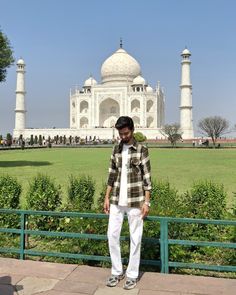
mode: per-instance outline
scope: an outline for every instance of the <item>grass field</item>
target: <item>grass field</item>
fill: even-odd
[[[16,177],[23,186],[22,203],[23,205],[26,191],[28,187],[29,180],[39,172],[48,174],[59,184],[61,184],[63,191],[63,198],[65,199],[69,174],[77,175],[84,174],[91,175],[96,181],[96,198],[99,194],[102,183],[106,180],[111,148],[54,148],[50,149],[40,149],[9,151],[0,151],[0,174],[8,174]],[[195,181],[206,179],[223,184],[228,194],[228,204],[230,205],[233,199],[233,192],[236,192],[236,149],[164,149],[150,148],[150,155],[152,167],[152,178],[158,180],[168,180],[178,191],[183,192],[189,189]]]

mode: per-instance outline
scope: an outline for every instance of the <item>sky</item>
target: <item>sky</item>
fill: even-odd
[[[236,1],[231,0],[83,0],[0,0],[0,29],[10,40],[16,62],[21,56],[26,64],[26,105],[27,111],[26,128],[69,128],[69,98],[70,88],[82,87],[85,80],[92,74],[96,80],[100,81],[100,71],[102,63],[119,48],[120,36],[123,40],[123,48],[141,64],[142,75],[154,88],[159,80],[164,90],[166,102],[165,113],[166,123],[179,122],[180,89],[181,69],[181,52],[187,46],[191,53],[191,79],[193,90],[193,116],[195,135],[199,134],[197,125],[199,120],[205,117],[218,115],[228,120],[231,126],[236,125],[236,16]],[[0,134],[13,133],[15,121],[14,111],[15,107],[16,72],[16,65],[12,65],[8,70],[6,81],[0,84]]]

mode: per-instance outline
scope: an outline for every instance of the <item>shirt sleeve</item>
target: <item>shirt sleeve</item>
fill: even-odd
[[[109,168],[108,172],[108,176],[107,185],[111,186],[112,188],[113,186],[116,174],[115,156],[115,147],[113,147],[113,150],[111,155]]]
[[[141,158],[141,162],[143,174],[143,186],[145,191],[151,191],[152,186],[151,185],[151,167],[149,155],[148,148],[144,146],[142,148]]]

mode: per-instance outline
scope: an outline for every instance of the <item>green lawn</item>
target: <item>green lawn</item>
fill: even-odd
[[[0,174],[6,173],[10,175],[16,176],[23,186],[22,203],[23,201],[29,180],[39,172],[48,174],[56,180],[56,182],[62,186],[64,198],[65,199],[68,176],[71,174],[75,175],[84,174],[91,175],[96,181],[96,196],[98,196],[102,183],[106,180],[111,148],[54,148],[50,149],[42,149],[10,151],[0,151]],[[236,192],[236,149],[162,149],[150,148],[150,153],[152,168],[152,175],[153,179],[162,180],[168,179],[172,185],[181,192],[185,191],[191,187],[194,181],[205,179],[211,180],[223,184],[228,194],[228,202],[231,203],[233,198],[233,192]]]

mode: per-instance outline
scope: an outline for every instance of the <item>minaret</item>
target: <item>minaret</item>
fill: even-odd
[[[190,139],[194,138],[193,128],[192,111],[192,87],[190,77],[190,66],[191,62],[189,58],[190,58],[191,54],[189,50],[186,47],[181,54],[182,58],[182,63],[181,61],[182,69],[182,73],[180,89],[181,89],[180,115],[180,125],[182,132],[182,138],[185,139]]]
[[[16,92],[16,99],[15,118],[15,128],[14,132],[17,134],[25,129],[25,120],[26,116],[25,103],[25,93],[26,95],[25,88],[25,76],[24,78],[25,72],[25,65],[24,60],[20,58],[17,63],[17,67]]]

